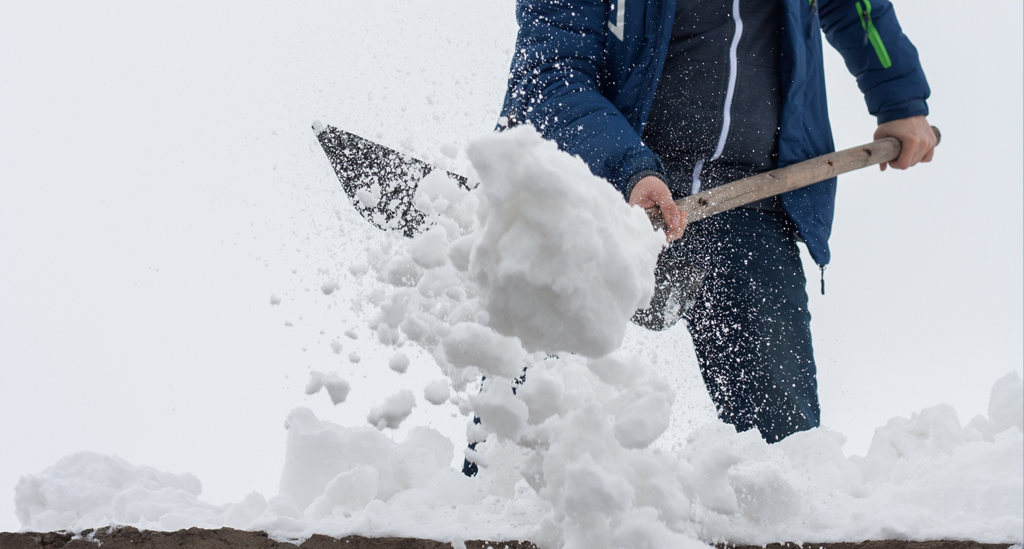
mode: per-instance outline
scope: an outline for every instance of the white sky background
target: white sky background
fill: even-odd
[[[374,344],[361,313],[351,308],[373,286],[346,271],[371,247],[387,241],[352,212],[308,126],[316,118],[438,162],[441,143],[462,143],[493,128],[515,32],[511,0],[378,1],[277,4],[246,2],[136,4],[131,2],[8,2],[0,6],[0,530],[17,530],[12,498],[16,480],[80,449],[116,454],[134,463],[198,475],[210,502],[236,501],[252,490],[274,495],[284,456],[283,418],[292,407],[306,404],[322,418],[348,425],[363,424],[367,409],[404,385],[416,391],[440,374],[423,355],[415,355],[410,373],[399,377],[384,366],[391,352]],[[1022,3],[1002,0],[975,11],[919,0],[896,3],[904,29],[919,48],[933,90],[931,122],[944,130],[935,163],[904,173],[866,171],[841,178],[826,296],[818,295],[817,270],[807,261],[824,425],[849,436],[848,452],[864,453],[874,428],[891,418],[942,402],[954,404],[964,422],[984,411],[993,381],[1022,365],[1022,181]],[[685,330],[654,336],[632,329],[630,347],[652,346],[659,366],[681,385],[674,438],[707,418],[708,407]],[[836,146],[843,148],[870,140],[874,124],[840,58],[825,47]],[[301,395],[310,369],[337,371],[353,383],[351,400],[334,408],[325,395]],[[421,400],[408,425],[430,424],[458,437],[464,421]],[[342,284],[330,297],[318,290],[329,279]],[[330,352],[332,338],[345,344],[342,356]],[[271,293],[284,299],[279,307],[268,304]],[[355,327],[358,341],[341,335]]]

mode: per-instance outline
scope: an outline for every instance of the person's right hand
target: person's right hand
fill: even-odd
[[[686,212],[678,209],[666,184],[659,178],[655,176],[645,176],[636,183],[629,197],[629,204],[644,208],[659,207],[665,222],[666,241],[671,242],[683,236],[686,223]]]

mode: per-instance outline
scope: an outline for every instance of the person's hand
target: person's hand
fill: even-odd
[[[895,137],[901,141],[902,149],[899,157],[888,164],[897,169],[903,170],[915,165],[919,162],[931,162],[936,144],[937,139],[925,116],[921,115],[890,121],[879,125],[874,133],[874,141],[888,137]],[[880,163],[880,169],[884,172],[888,163]]]
[[[665,233],[669,243],[682,237],[686,223],[686,212],[678,209],[666,184],[659,178],[655,176],[645,176],[636,183],[629,197],[629,204],[646,209],[655,206],[659,208],[665,221]]]

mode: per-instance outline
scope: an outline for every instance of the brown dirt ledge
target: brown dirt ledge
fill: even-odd
[[[88,530],[78,536],[65,532],[37,533],[0,533],[0,549],[94,549],[99,546],[105,549],[168,549],[185,547],[199,549],[289,549],[299,547],[303,549],[452,549],[449,543],[410,538],[372,538],[353,536],[338,539],[316,534],[298,546],[269,539],[266,533],[243,531],[227,528],[208,530],[194,528],[173,532],[141,531],[129,526],[115,529]],[[933,541],[919,542],[889,540],[855,543],[843,543],[769,544],[765,549],[1007,549],[1011,544],[988,544],[966,541]],[[467,549],[537,549],[532,543],[519,541],[493,542],[475,540],[466,542]],[[735,546],[719,546],[720,549],[763,549],[759,546],[739,545]]]

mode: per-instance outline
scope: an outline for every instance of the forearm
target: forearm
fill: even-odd
[[[829,43],[841,53],[849,70],[856,78],[871,114],[877,117],[879,123],[928,114],[927,100],[930,90],[915,47],[903,33],[889,0],[819,0],[822,28]]]

